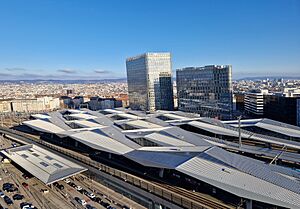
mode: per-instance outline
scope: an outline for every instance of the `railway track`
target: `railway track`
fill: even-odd
[[[195,194],[191,191],[161,183],[156,182],[143,179],[139,177],[133,175],[110,167],[90,159],[90,158],[79,153],[72,151],[54,145],[33,137],[27,136],[23,133],[19,133],[15,131],[13,133],[9,132],[12,130],[5,130],[6,134],[14,134],[20,137],[23,137],[30,141],[34,142],[54,150],[87,164],[100,170],[116,177],[150,192],[160,197],[176,204],[184,208],[193,209],[202,209],[206,208],[211,209],[231,209],[236,207],[231,206],[212,199],[208,199],[208,197],[201,196],[201,194]],[[148,186],[142,186],[146,184]]]
[[[215,201],[213,200],[208,200],[208,197],[205,197],[199,193],[186,190],[185,189],[172,186],[165,184],[156,184],[171,191],[173,191],[173,193],[180,194],[196,202],[200,200],[200,202],[206,206],[206,207],[216,209],[231,209],[236,208],[236,207],[220,203],[213,202]]]
[[[256,147],[266,148],[266,144],[268,143],[253,140],[249,140],[243,139],[242,142],[243,145],[247,145],[251,146]],[[270,145],[273,151],[274,150],[282,150],[283,146],[281,146],[277,144],[270,144]],[[299,153],[297,152],[299,151],[292,148],[288,148],[287,146],[286,151],[286,152],[297,153]],[[238,147],[238,141],[236,140],[228,140],[228,142],[232,142],[236,144]]]

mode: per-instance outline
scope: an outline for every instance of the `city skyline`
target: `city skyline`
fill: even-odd
[[[249,1],[231,0],[180,0],[166,1],[110,0],[62,0],[10,0],[0,2],[0,145],[1,163],[0,176],[2,181],[0,208],[94,209],[98,208],[121,209],[181,209],[195,208],[246,209],[300,208],[300,29],[300,0],[253,0]]]
[[[233,79],[245,77],[260,76],[299,76],[300,20],[299,1],[257,1],[245,2],[233,1],[229,2],[219,1],[190,1],[186,2],[172,1],[172,3],[155,1],[141,5],[136,1],[126,2],[119,1],[101,2],[92,1],[88,4],[78,1],[71,2],[35,1],[24,2],[10,1],[1,4],[0,13],[0,26],[6,30],[0,36],[0,80],[23,79],[68,79],[72,80],[85,79],[126,78],[125,58],[138,54],[146,52],[171,52],[172,56],[173,75],[176,69],[192,66],[219,65],[233,65]]]

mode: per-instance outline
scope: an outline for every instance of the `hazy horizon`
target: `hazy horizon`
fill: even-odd
[[[126,58],[147,52],[157,52],[166,51],[171,52],[173,69],[191,66],[202,66],[212,64],[222,65],[231,64],[233,68],[233,75],[235,79],[246,77],[269,76],[299,76],[300,58],[300,1],[294,0],[285,1],[281,0],[225,1],[220,0],[210,1],[154,1],[141,3],[137,0],[127,1],[114,0],[110,1],[38,1],[34,0],[24,1],[10,0],[1,3],[0,12],[0,25],[3,30],[0,36],[0,80],[6,80],[15,79],[19,80],[34,79],[87,79],[124,78],[126,74],[125,62]]]

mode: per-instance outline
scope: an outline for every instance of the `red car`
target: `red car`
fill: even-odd
[[[23,182],[22,185],[24,188],[28,188],[29,185],[27,183]]]

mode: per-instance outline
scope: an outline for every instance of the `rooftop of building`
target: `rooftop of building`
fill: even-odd
[[[179,71],[194,70],[201,70],[216,69],[222,69],[227,68],[232,66],[230,65],[205,65],[207,66],[195,67],[186,67],[178,69],[175,71]]]
[[[171,56],[171,53],[169,52],[148,52],[138,55],[127,58],[126,61],[132,61],[143,57],[150,56]]]
[[[2,150],[1,153],[23,168],[31,174],[36,177],[44,183],[47,184],[51,184],[58,181],[74,175],[78,174],[87,170],[87,169],[55,154],[35,145],[24,145],[19,147]]]
[[[141,111],[135,111],[121,108],[98,111],[82,110],[68,110],[49,115],[52,119],[39,117],[41,118],[23,123],[37,131],[51,133],[61,137],[69,137],[93,149],[122,156],[144,166],[162,168],[173,169],[239,196],[285,207],[300,207],[300,173],[291,169],[287,172],[283,167],[266,164],[257,160],[227,151],[221,148],[228,143],[223,140],[194,133],[181,129],[178,125],[187,124],[213,133],[237,137],[238,129],[231,125],[215,119],[199,117],[199,115],[177,111],[158,111],[147,114]],[[292,147],[300,150],[300,143],[268,136],[254,134],[246,131],[241,131],[244,137],[259,141]],[[81,117],[73,117],[71,121],[63,115],[67,112],[74,114],[86,115]],[[272,123],[272,128],[282,132],[282,124]],[[139,143],[139,139],[151,142],[152,146],[145,146]],[[67,128],[70,123],[75,123],[82,127],[77,129]],[[294,127],[286,126],[283,131],[294,133]],[[256,120],[257,123],[271,124],[267,121]],[[247,146],[243,147],[247,152]],[[55,124],[56,120],[61,122]],[[90,118],[91,114],[94,118]]]

